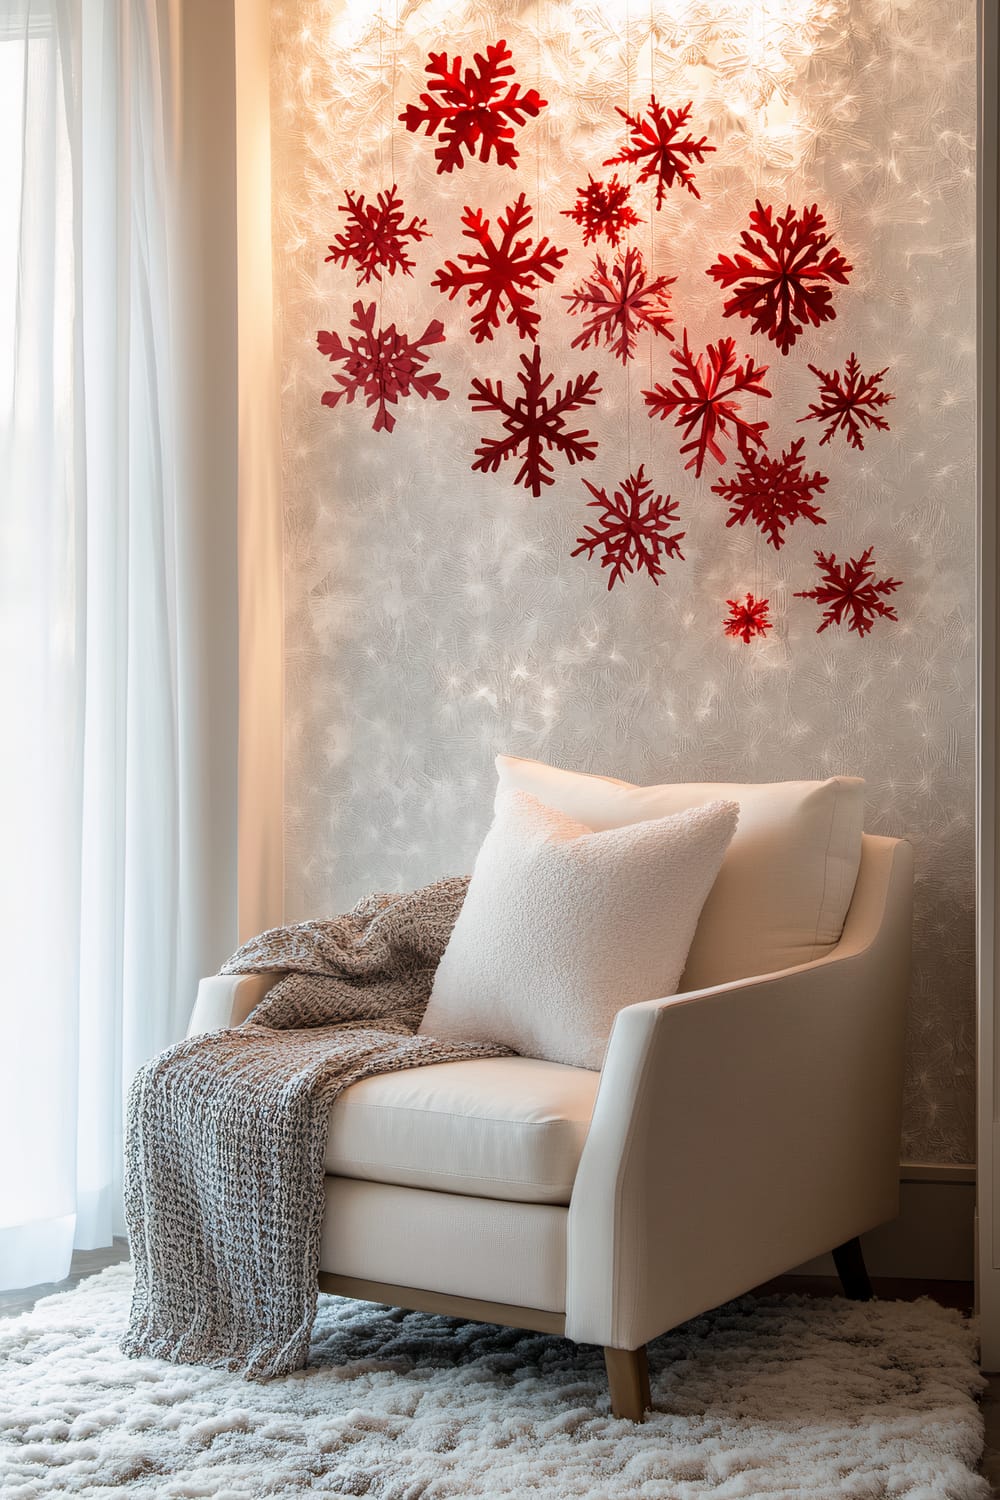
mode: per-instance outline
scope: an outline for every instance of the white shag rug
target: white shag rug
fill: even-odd
[[[249,1385],[225,1372],[122,1357],[116,1343],[126,1319],[131,1272],[122,1264],[16,1318],[0,1319],[0,1497],[10,1500],[66,1495],[231,1500],[303,1494],[369,1496],[376,1500],[437,1500],[441,1497],[532,1497],[536,1500],[671,1500],[821,1497],[825,1500],[988,1500],[991,1488],[975,1471],[983,1441],[974,1333],[960,1316],[929,1301],[860,1303],[790,1296],[745,1298],[686,1324],[650,1345],[654,1410],[642,1427],[610,1417],[601,1350],[562,1339],[322,1297],[309,1369],[265,1385]]]

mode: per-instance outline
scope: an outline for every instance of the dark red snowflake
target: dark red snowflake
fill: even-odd
[[[604,161],[604,165],[631,164],[639,167],[638,182],[656,181],[656,208],[660,210],[667,189],[678,182],[696,197],[701,197],[694,183],[692,164],[703,164],[705,153],[717,150],[703,137],[698,141],[689,133],[683,136],[679,133],[687,126],[693,105],[689,103],[679,110],[665,109],[651,94],[648,112],[650,119],[644,119],[641,114],[631,115],[620,108],[616,109],[629,126],[630,142],[618,155]]]
[[[586,316],[583,330],[572,342],[572,348],[584,348],[603,341],[624,364],[634,353],[638,335],[644,328],[672,339],[669,288],[677,278],[662,276],[648,280],[642,254],[636,247],[628,247],[623,256],[608,266],[601,256],[596,256],[591,273],[564,298],[570,303],[570,312]]]
[[[745,644],[749,644],[754,637],[762,636],[772,629],[773,625],[769,618],[769,599],[756,599],[749,591],[744,600],[726,600],[730,613],[724,621],[724,633],[728,636],[741,639]]]
[[[894,396],[878,389],[888,371],[887,367],[867,377],[863,376],[856,355],[852,352],[847,361],[843,375],[838,371],[826,372],[810,364],[808,368],[820,380],[820,404],[811,404],[807,415],[798,421],[818,420],[826,424],[820,446],[828,443],[839,429],[844,431],[851,446],[863,451],[862,427],[888,431],[888,423],[877,411],[893,400]]]
[[[471,322],[471,332],[477,342],[493,338],[494,330],[500,327],[502,309],[508,308],[506,323],[516,325],[520,337],[535,339],[540,316],[533,306],[533,294],[542,280],[550,284],[568,252],[553,246],[544,236],[533,246],[529,237],[517,238],[532,222],[532,213],[523,194],[497,218],[499,238],[496,242],[490,232],[490,223],[481,210],[466,208],[463,216],[464,234],[479,246],[478,252],[459,254],[465,269],[450,260],[437,272],[432,285],[453,299],[460,290],[466,290],[470,306],[480,305]]]
[[[803,470],[803,439],[799,438],[777,459],[765,453],[746,453],[741,456],[734,479],[721,479],[712,485],[712,491],[730,502],[730,512],[727,527],[752,521],[777,551],[785,541],[785,528],[801,518],[816,524],[827,524],[812,499],[826,488],[829,479],[817,471],[810,475]]]
[[[584,245],[595,242],[602,235],[616,248],[625,232],[643,221],[628,202],[631,191],[629,183],[620,183],[616,173],[607,182],[595,180],[591,174],[587,185],[577,190],[577,201],[573,208],[561,212],[583,228]]]
[[[750,422],[739,415],[740,403],[733,398],[739,395],[753,395],[770,398],[771,393],[761,384],[768,368],[756,366],[751,355],[742,364],[735,352],[735,340],[724,338],[697,357],[691,350],[685,329],[682,348],[674,351],[675,375],[669,387],[658,383],[652,390],[642,392],[651,417],[658,415],[664,421],[671,415],[687,440],[681,447],[681,455],[692,454],[686,465],[700,477],[708,453],[721,465],[726,462],[726,455],[718,444],[721,438],[734,437],[741,454],[766,446],[762,434],[768,425],[765,421]]]
[[[741,233],[742,250],[731,257],[723,255],[706,272],[724,288],[736,287],[724,306],[724,315],[753,318],[751,333],[764,332],[787,355],[807,323],[816,327],[834,317],[831,283],[846,284],[852,267],[837,248],[829,246],[832,236],[823,232],[827,223],[816,205],[797,211],[790,206],[780,218],[758,200],[750,214],[750,229]]]
[[[817,567],[824,581],[814,589],[796,593],[795,597],[813,599],[826,610],[816,633],[821,633],[831,625],[848,620],[849,629],[863,636],[869,632],[878,616],[895,622],[898,618],[895,608],[885,602],[885,597],[901,587],[901,581],[892,578],[874,579],[875,566],[872,560],[873,549],[869,547],[857,558],[851,558],[845,565],[838,565],[836,556],[816,552]]]
[[[602,510],[596,526],[586,526],[572,557],[586,552],[592,558],[600,549],[602,566],[609,569],[608,589],[627,575],[644,570],[656,585],[664,572],[661,558],[675,557],[684,560],[679,543],[687,533],[670,531],[671,524],[677,519],[678,505],[671,497],[654,494],[653,486],[644,473],[644,468],[641,464],[638,471],[625,479],[609,499],[607,491],[584,480],[584,484],[595,498],[588,504]]]
[[[345,231],[336,235],[326,260],[339,263],[347,270],[352,262],[357,268],[357,286],[368,282],[373,278],[381,282],[383,269],[391,276],[398,270],[410,276],[415,263],[407,254],[407,239],[417,243],[428,235],[426,220],[414,217],[407,226],[397,187],[394,183],[388,192],[379,192],[375,203],[366,204],[364,196],[345,191],[346,202],[338,209],[349,216]]]
[[[396,419],[386,408],[413,393],[425,399],[430,395],[439,401],[447,399],[449,392],[440,385],[440,373],[420,371],[430,357],[423,346],[444,342],[443,324],[438,320],[430,322],[422,335],[413,340],[398,332],[394,324],[375,332],[376,306],[374,302],[367,307],[359,300],[354,305],[354,317],[349,325],[358,330],[359,337],[350,336],[346,346],[337,333],[322,331],[317,334],[318,350],[332,361],[345,361],[346,370],[333,376],[342,389],[324,392],[321,403],[334,408],[343,397],[350,405],[358,394],[365,394],[367,407],[378,406],[372,430],[393,431]]]
[[[556,389],[551,397],[546,394],[555,377],[550,373],[542,377],[539,346],[535,344],[531,356],[520,355],[523,371],[517,374],[523,393],[509,401],[504,395],[502,381],[473,379],[469,398],[476,412],[494,411],[503,415],[504,436],[485,439],[476,450],[473,471],[497,472],[503,462],[517,455],[522,461],[514,482],[528,488],[537,499],[543,485],[553,485],[553,465],[546,455],[547,451],[561,453],[570,464],[595,458],[598,444],[585,429],[566,431],[566,417],[571,412],[593,404],[600,390],[597,371],[572,379],[563,390]]]
[[[426,135],[436,135],[441,143],[435,150],[439,175],[464,166],[463,149],[471,159],[477,155],[485,163],[493,151],[498,165],[516,168],[518,152],[514,144],[515,126],[522,126],[527,118],[535,118],[547,103],[533,87],[522,94],[519,84],[506,82],[516,73],[510,62],[512,54],[504,39],[486,47],[486,55],[474,54],[475,67],[463,69],[460,55],[450,64],[446,53],[430,54],[426,70],[431,80],[428,91],[421,94],[418,104],[409,104],[399,117],[411,133],[426,125]]]

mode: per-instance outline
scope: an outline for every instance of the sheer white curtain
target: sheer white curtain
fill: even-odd
[[[223,957],[235,932],[207,939],[194,903],[203,834],[197,805],[198,699],[205,696],[205,669],[190,576],[192,506],[178,483],[176,397],[178,391],[176,234],[179,127],[178,0],[0,0],[0,1016],[0,1287],[28,1285],[64,1276],[72,1248],[104,1245],[121,1230],[120,1209],[123,1098],[137,1063],[182,1035],[197,972]]]

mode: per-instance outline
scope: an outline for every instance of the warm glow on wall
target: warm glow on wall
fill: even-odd
[[[387,879],[409,886],[450,863],[456,838],[476,847],[491,754],[499,748],[639,780],[866,775],[876,826],[929,838],[952,862],[925,928],[937,945],[922,955],[922,1094],[950,1090],[955,1058],[934,1050],[935,1005],[963,964],[961,824],[968,796],[973,487],[975,0],[382,0],[275,0],[276,250],[282,309],[289,606],[292,910],[309,911],[345,870],[344,897]],[[448,133],[404,120],[432,86],[431,54],[467,68],[503,39],[518,89],[547,101],[513,125],[514,165],[469,153],[440,171]],[[659,128],[649,101],[679,116],[673,140],[705,144],[674,155],[688,172],[644,171],[635,138]],[[372,813],[372,777],[389,790]]]

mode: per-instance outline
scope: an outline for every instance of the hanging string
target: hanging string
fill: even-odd
[[[655,203],[653,179],[651,177],[649,192],[649,267],[648,274],[651,281],[655,276],[655,234],[654,219]],[[651,97],[655,96],[655,33],[654,0],[649,1],[649,33],[648,40],[650,61],[649,68]],[[654,388],[654,334],[650,329],[648,337],[649,388]],[[653,464],[654,432],[654,423],[651,418],[649,422],[649,459],[651,469]]]
[[[385,109],[384,35],[385,23],[384,12],[380,4],[377,14],[378,42],[378,67],[379,89],[382,96],[382,119],[379,134],[379,178],[378,191],[385,191],[385,140],[386,132]],[[378,319],[380,335],[385,327],[384,312],[385,276],[381,274],[378,278]],[[391,136],[392,124],[390,120],[389,129]]]
[[[394,186],[397,182],[396,173],[395,149],[397,114],[396,109],[396,96],[399,32],[399,0],[395,0],[393,22],[391,73],[390,90],[391,94],[390,113],[390,159],[392,179]]]
[[[632,473],[632,400],[631,359],[626,359],[625,364],[626,398],[626,426],[627,472],[630,477]],[[631,116],[631,37],[629,4],[626,0],[625,7],[625,75],[626,113]],[[630,249],[631,226],[625,224],[626,252]],[[647,335],[651,347],[652,337],[651,330]]]
[[[535,219],[537,233],[541,235],[542,221],[541,165],[541,133],[543,128],[540,117],[535,125],[536,155],[536,186]],[[542,91],[542,46],[541,37],[542,15],[542,0],[536,0],[535,9],[535,30],[537,87],[540,95]]]

